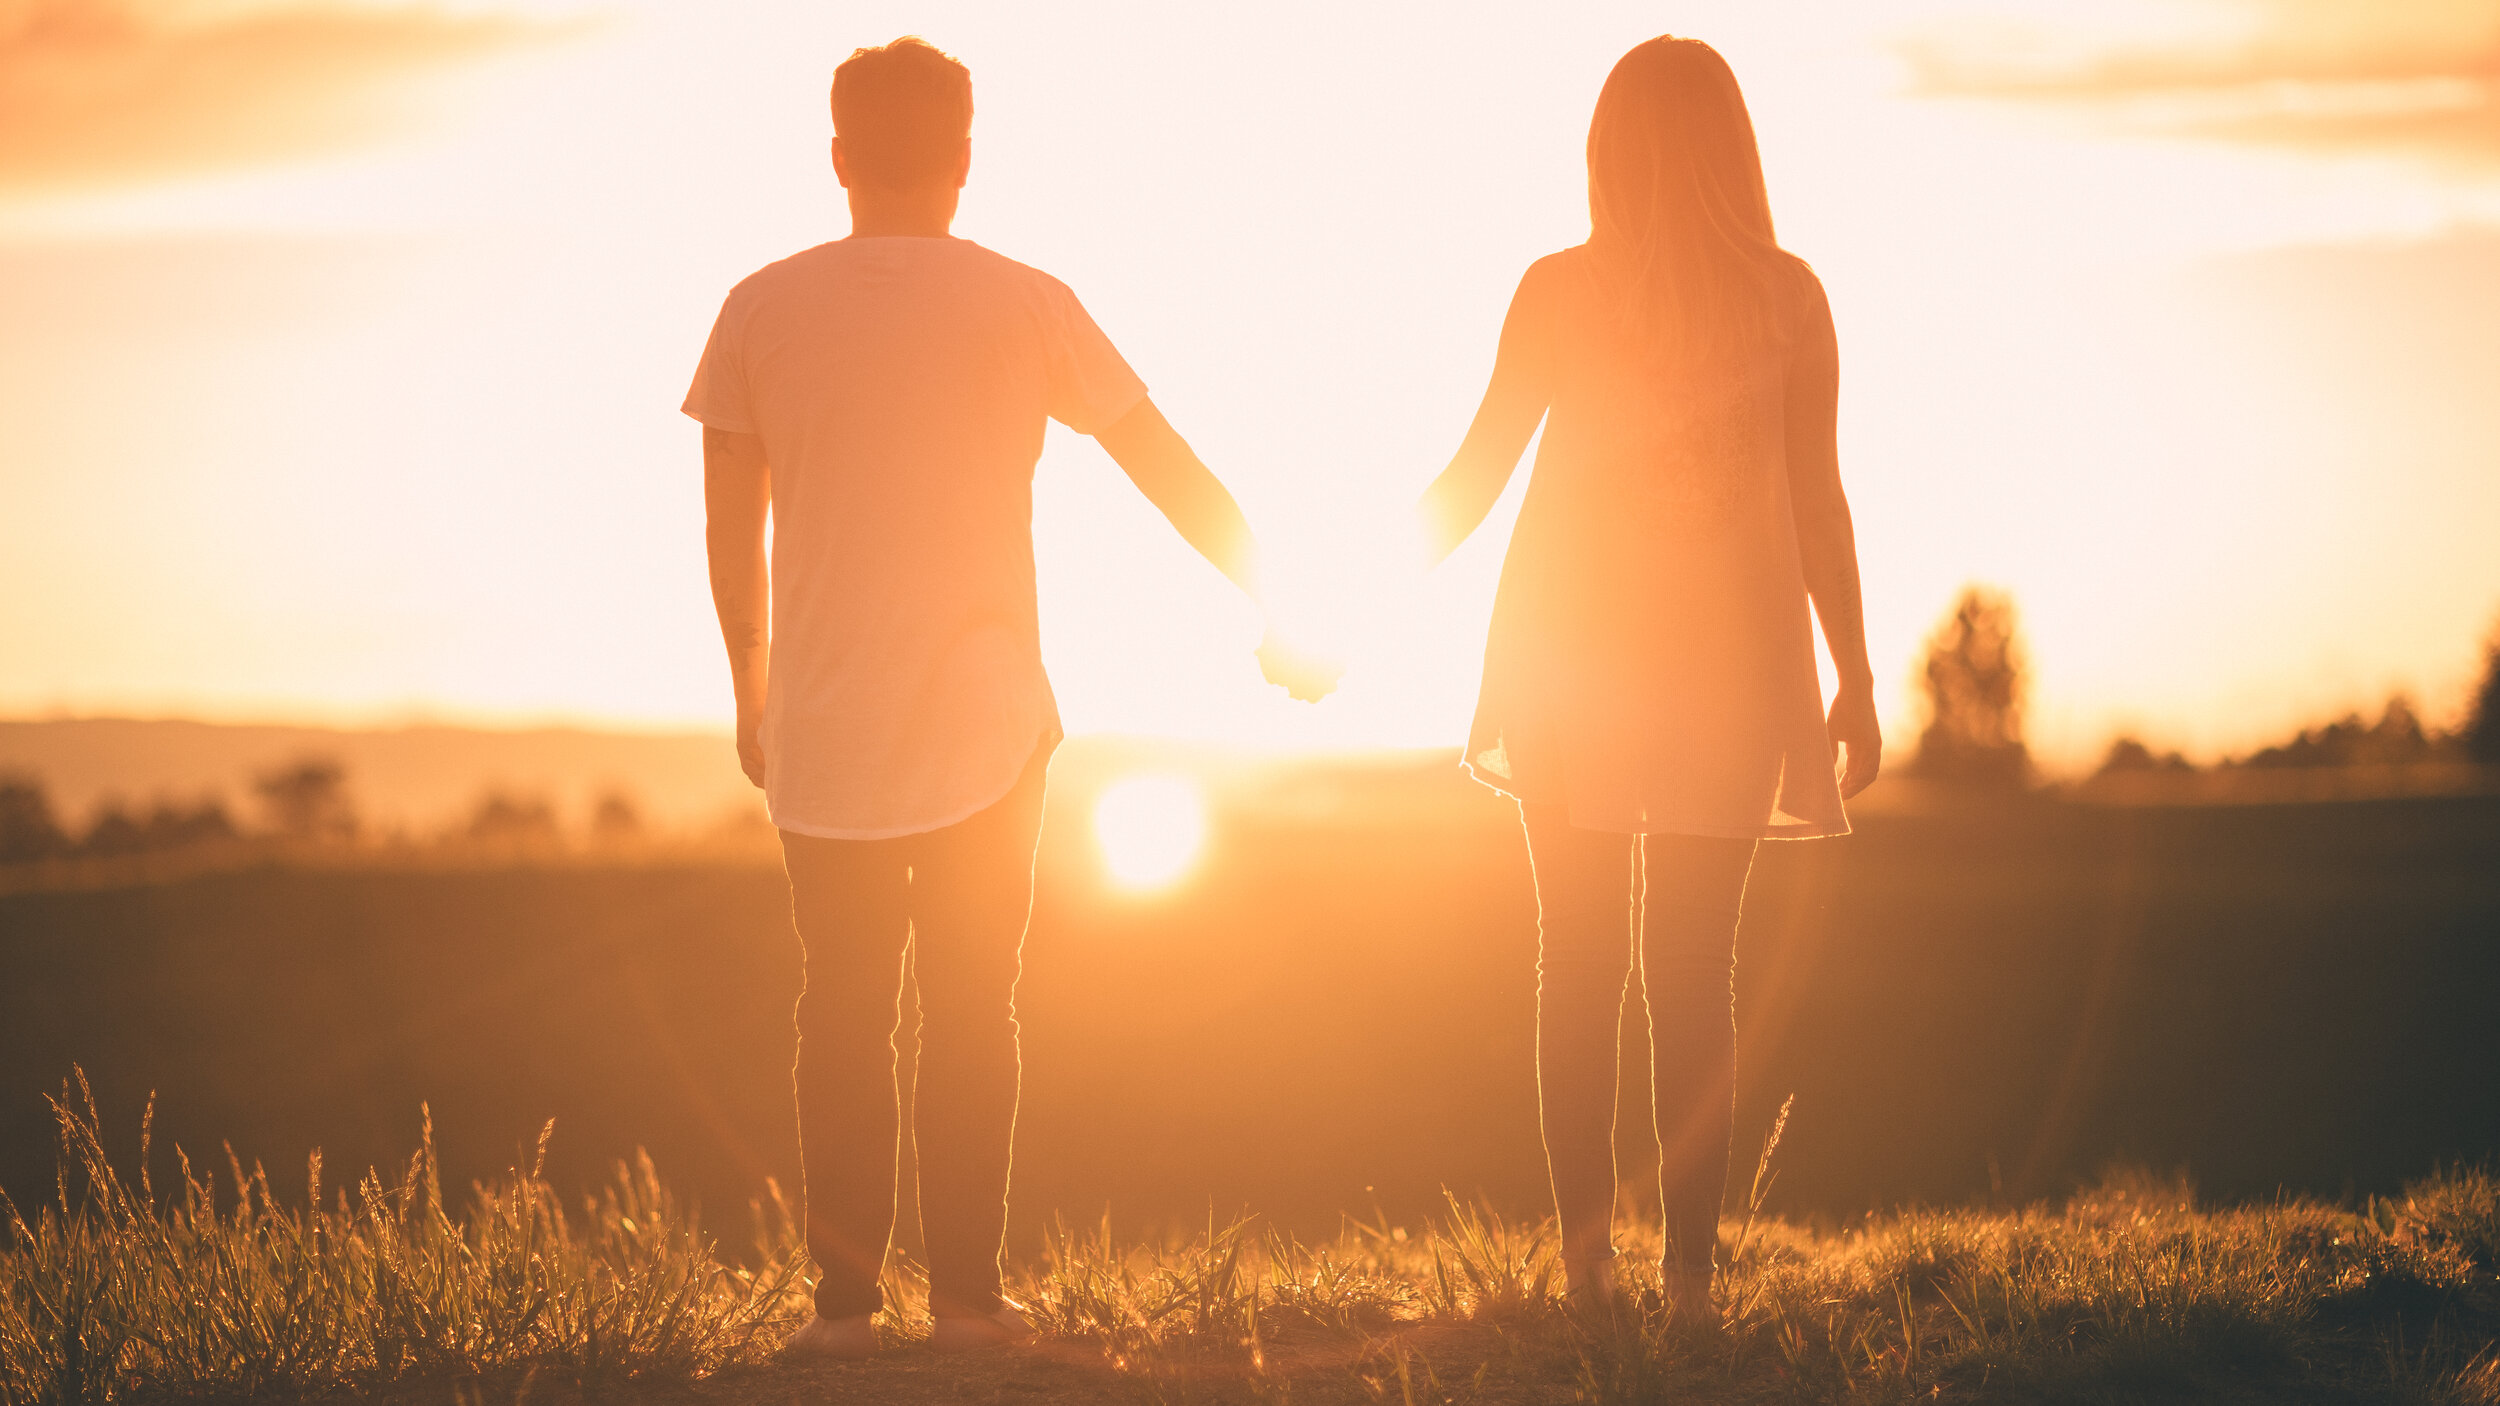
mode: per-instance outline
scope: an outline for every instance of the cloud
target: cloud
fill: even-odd
[[[376,140],[410,123],[413,80],[563,32],[568,28],[509,15],[326,0],[252,4],[215,0],[0,0],[0,190],[26,191],[129,184],[313,155]]]
[[[1967,13],[1933,23],[1902,37],[1895,46],[1910,65],[1916,90],[1926,94],[2080,106],[2119,126],[2225,139],[2316,147],[2394,150],[2486,162],[2500,161],[2500,0],[2174,0],[2159,6],[2080,5],[2049,14]]]

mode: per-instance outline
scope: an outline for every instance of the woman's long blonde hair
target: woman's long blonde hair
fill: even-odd
[[[1734,355],[1785,340],[1804,264],[1776,242],[1752,122],[1733,72],[1716,50],[1698,40],[1663,35],[1634,47],[1613,67],[1599,95],[1587,142],[1592,251],[1603,284],[1622,312],[1624,329],[1639,349],[1667,360]]]

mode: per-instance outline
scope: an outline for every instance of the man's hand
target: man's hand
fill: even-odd
[[[706,426],[703,432],[707,555],[714,599],[729,659],[736,710],[736,745],[743,772],[758,787],[764,786],[765,768],[759,737],[769,669],[769,573],[765,542],[770,510],[770,472],[761,438]]]
[[[1287,641],[1271,626],[1256,652],[1263,676],[1268,683],[1284,688],[1292,698],[1305,702],[1316,702],[1333,692],[1344,671],[1342,664],[1332,659],[1305,652]]]
[[[1834,699],[1827,720],[1827,732],[1834,751],[1834,761],[1843,798],[1854,798],[1875,780],[1880,769],[1882,742],[1879,722],[1869,688],[1843,687]]]
[[[737,755],[743,772],[755,787],[762,788],[766,785],[765,759],[760,740],[760,709],[741,707],[738,711],[735,734]]]

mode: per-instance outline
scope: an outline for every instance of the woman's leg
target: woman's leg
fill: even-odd
[[[1733,1003],[1734,942],[1754,841],[1652,833],[1644,838],[1642,924],[1644,988],[1650,1013],[1656,1125],[1661,1142],[1661,1195],[1668,1268],[1706,1274],[1713,1260],[1732,1137],[1735,1042]]]
[[[1611,1259],[1611,1223],[1616,1184],[1613,1136],[1617,1082],[1617,1031],[1631,963],[1631,908],[1633,836],[1573,828],[1563,807],[1521,804],[1538,902],[1540,930],[1537,1045],[1540,1115],[1566,1267]]]

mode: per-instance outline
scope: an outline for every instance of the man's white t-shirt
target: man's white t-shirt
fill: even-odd
[[[1060,721],[1040,653],[1031,529],[1031,481],[1049,417],[1089,434],[1109,426],[1146,397],[1146,388],[1062,282],[968,241],[949,237],[848,238],[772,263],[735,286],[722,308],[682,409],[709,427],[761,436],[770,470],[773,520],[769,681],[762,729],[768,810],[779,828],[818,837],[869,839],[928,831],[961,821],[1004,797],[1038,749],[1059,740]]]

